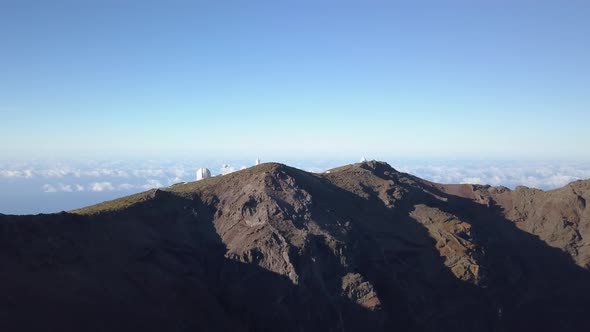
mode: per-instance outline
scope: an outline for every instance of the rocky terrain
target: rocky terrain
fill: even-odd
[[[385,163],[372,161],[341,167],[324,174],[309,173],[280,164],[265,164],[224,176],[150,191],[74,211],[48,215],[22,216],[0,215],[0,330],[9,331],[582,331],[590,327],[590,211],[586,205],[590,195],[590,181],[578,181],[548,192],[522,187],[512,190],[502,187],[436,184],[397,171]]]

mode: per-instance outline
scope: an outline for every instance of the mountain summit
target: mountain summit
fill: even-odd
[[[0,291],[3,295],[0,328],[7,331],[326,331],[578,331],[590,326],[587,304],[590,300],[590,211],[585,204],[590,197],[590,181],[579,181],[549,192],[519,186],[514,190],[490,186],[437,184],[397,171],[386,163],[371,161],[335,168],[321,175],[270,162],[226,175],[149,191],[73,211],[47,215],[23,216],[0,215]]]

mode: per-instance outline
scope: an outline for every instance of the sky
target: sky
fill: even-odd
[[[55,1],[0,0],[0,112],[1,116],[0,151],[5,155],[57,155],[72,156],[97,153],[188,152],[235,155],[240,152],[269,155],[310,154],[350,155],[362,153],[413,156],[436,156],[589,158],[590,82],[590,1],[168,1]]]
[[[387,161],[393,166],[434,181],[484,183],[513,187],[520,184],[552,189],[578,178],[589,178],[590,144],[590,1],[369,1],[264,1],[0,0],[0,202],[0,212],[23,213],[59,211],[179,181],[191,181],[196,167],[207,166],[216,174],[250,165],[257,156],[266,161],[282,161],[314,172],[357,161],[362,157]]]

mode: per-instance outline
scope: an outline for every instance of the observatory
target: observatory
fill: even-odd
[[[257,158],[255,162],[255,165],[260,165],[261,163],[261,162],[260,158]]]
[[[197,181],[211,177],[211,173],[209,169],[205,168],[199,168],[196,173],[196,179]]]
[[[364,157],[362,157],[360,161],[362,163],[366,162],[368,160]]]

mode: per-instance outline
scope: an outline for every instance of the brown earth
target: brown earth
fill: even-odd
[[[338,168],[324,174],[313,174],[279,164],[265,164],[221,177],[154,190],[70,212],[31,216],[0,216],[0,331],[467,331],[580,331],[590,326],[590,248],[590,210],[585,206],[590,197],[590,181],[578,181],[548,192],[522,187],[512,191],[502,187],[435,184],[395,170],[385,163],[367,162]]]

